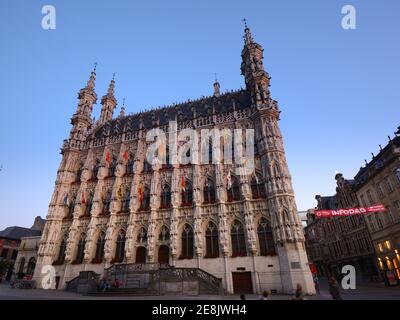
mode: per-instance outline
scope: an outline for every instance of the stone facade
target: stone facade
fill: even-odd
[[[314,215],[314,210],[309,210],[307,227],[305,229],[307,252],[310,260],[315,266],[320,276],[326,276],[333,275],[340,278],[343,265],[353,265],[356,270],[356,276],[359,281],[371,281],[376,275],[376,269],[374,265],[374,252],[364,216],[357,216],[337,217],[316,219]],[[318,210],[334,210],[344,208],[350,208],[359,207],[354,188],[356,181],[344,179],[343,174],[336,174],[337,192],[334,196],[316,196]]]
[[[400,281],[400,178],[400,127],[394,139],[389,138],[389,142],[377,155],[373,155],[373,159],[362,168],[359,171],[355,177],[357,184],[357,197],[360,203],[364,206],[380,203],[384,205],[387,211],[385,212],[371,213],[366,216],[366,220],[376,257],[376,264],[381,273],[383,279],[388,281],[388,277],[396,279]]]
[[[302,284],[305,292],[314,293],[314,287],[305,250],[303,230],[298,216],[291,178],[286,161],[282,135],[278,124],[280,112],[277,102],[270,97],[270,78],[263,65],[263,48],[253,40],[250,30],[246,25],[241,70],[245,79],[246,89],[220,94],[218,82],[214,83],[214,95],[193,101],[126,116],[124,105],[118,118],[112,118],[117,102],[114,93],[115,81],[111,81],[107,94],[101,98],[101,118],[95,123],[90,115],[97,99],[95,91],[96,69],[92,73],[86,87],[80,90],[78,108],[73,116],[70,136],[62,146],[62,160],[59,168],[45,228],[40,244],[35,278],[39,283],[43,276],[40,272],[42,265],[54,265],[62,288],[65,282],[75,277],[83,270],[90,270],[103,274],[104,269],[116,263],[165,263],[177,267],[200,268],[222,279],[226,292],[233,293],[237,285],[234,278],[238,272],[250,272],[252,291],[275,290],[279,292],[292,293],[297,283]],[[154,128],[162,129],[169,136],[189,128],[199,132],[204,129],[255,129],[255,170],[249,175],[236,175],[238,165],[221,162],[205,164],[150,164],[145,160],[149,144],[145,139],[147,133]],[[209,149],[213,157],[218,151],[212,142]],[[176,121],[177,127],[172,129],[168,125],[169,121]],[[165,148],[167,160],[173,153]],[[184,145],[178,144],[178,153]]]

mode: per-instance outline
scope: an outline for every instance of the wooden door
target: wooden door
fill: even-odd
[[[146,248],[144,247],[138,247],[136,253],[136,258],[135,262],[138,263],[146,263]]]
[[[233,272],[232,275],[233,287],[235,295],[236,294],[252,294],[253,292],[252,281],[251,272]]]
[[[170,247],[163,245],[159,247],[158,256],[158,262],[161,264],[168,264],[169,262],[169,248]]]

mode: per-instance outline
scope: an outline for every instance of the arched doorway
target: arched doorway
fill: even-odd
[[[142,246],[141,246],[137,248],[136,255],[136,263],[146,263],[146,248]]]
[[[169,262],[169,247],[165,245],[161,245],[159,248],[158,253],[158,262],[161,264],[168,264]]]

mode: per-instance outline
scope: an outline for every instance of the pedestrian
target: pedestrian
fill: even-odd
[[[296,287],[295,296],[293,299],[294,300],[305,300],[305,295],[302,288],[301,284],[298,283]]]
[[[120,286],[120,282],[119,279],[115,279],[114,286],[117,290]]]
[[[329,283],[329,291],[331,295],[333,300],[343,300],[340,292],[339,285],[336,279],[332,276],[331,276],[328,283]]]
[[[320,293],[319,280],[317,275],[315,275],[314,278],[314,282],[315,288],[317,295],[320,295]]]
[[[246,296],[243,294],[240,295],[240,300],[246,300]]]
[[[269,294],[268,291],[263,291],[262,295],[259,296],[258,300],[268,300],[268,299]]]

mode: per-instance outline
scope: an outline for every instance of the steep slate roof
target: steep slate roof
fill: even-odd
[[[8,227],[2,231],[0,231],[0,238],[4,238],[16,240],[20,240],[22,237],[39,236],[42,234],[42,230],[34,230],[27,228],[15,226],[11,226],[13,227]]]
[[[207,97],[170,106],[151,110],[130,115],[121,118],[117,118],[107,122],[95,130],[93,134],[95,138],[101,138],[110,135],[117,135],[125,131],[136,131],[140,129],[140,122],[141,118],[145,129],[148,129],[159,126],[168,125],[169,121],[174,121],[177,116],[177,121],[186,121],[213,114],[213,109],[215,114],[221,114],[236,110],[242,110],[251,106],[251,97],[249,92],[244,89],[223,94],[218,97],[214,96]]]

